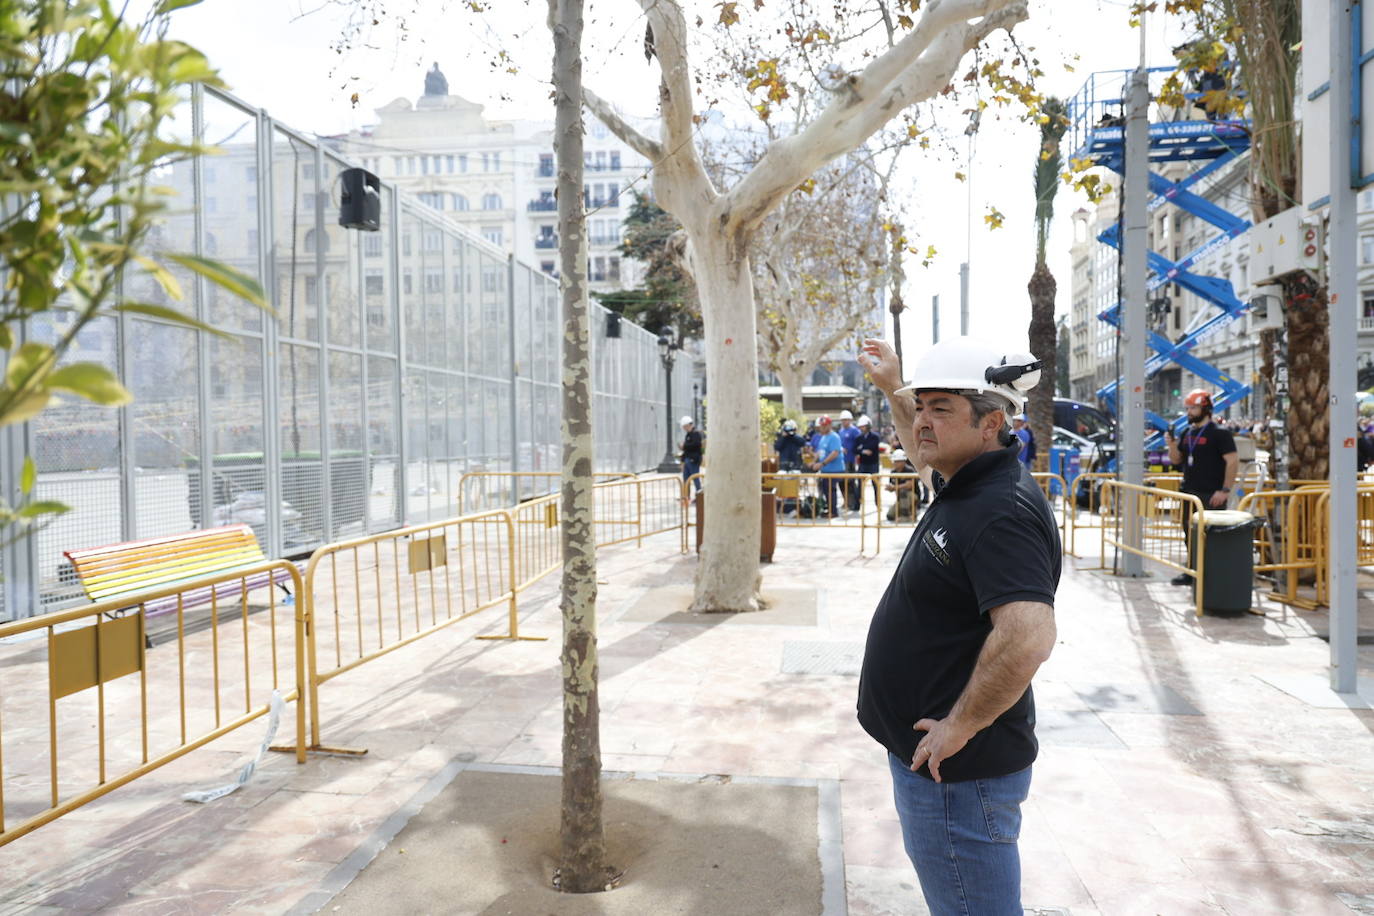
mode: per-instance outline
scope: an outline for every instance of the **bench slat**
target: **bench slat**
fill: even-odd
[[[195,580],[211,573],[225,573],[259,564],[267,560],[249,526],[240,524],[100,547],[65,552],[88,596],[92,601]]]

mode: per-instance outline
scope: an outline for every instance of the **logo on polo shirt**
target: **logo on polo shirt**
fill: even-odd
[[[932,556],[944,566],[949,567],[951,560],[946,548],[948,540],[947,529],[941,528],[932,532],[927,530],[923,538],[923,543]]]

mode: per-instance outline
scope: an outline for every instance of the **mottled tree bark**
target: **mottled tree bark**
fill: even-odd
[[[554,143],[557,160],[558,221],[563,325],[561,530],[562,557],[561,606],[563,617],[563,761],[560,888],[577,894],[607,888],[611,871],[605,861],[599,739],[598,672],[596,632],[596,562],[593,529],[593,456],[588,309],[586,279],[587,245],[583,196],[583,137],[581,67],[582,0],[549,0],[549,25],[555,42],[553,76],[556,116]]]
[[[1329,354],[1327,290],[1305,273],[1290,275],[1282,284],[1287,305],[1289,380],[1289,415],[1287,425],[1289,448],[1288,470],[1290,479],[1327,480],[1329,472]]]
[[[756,307],[748,252],[755,233],[780,202],[825,163],[857,148],[902,111],[939,93],[949,84],[965,55],[996,30],[1010,30],[1028,16],[1025,0],[946,0],[925,5],[918,23],[891,48],[846,78],[844,90],[799,132],[771,141],[762,157],[737,184],[722,192],[714,186],[700,159],[694,105],[696,82],[687,55],[688,25],[678,0],[637,0],[654,35],[655,56],[660,64],[660,136],[652,139],[633,127],[596,93],[584,91],[584,101],[612,132],[651,161],[656,202],[681,222],[690,239],[692,269],[702,307],[710,407],[708,504],[693,610],[732,611],[756,609],[760,577],[758,551],[760,519],[758,447]]]
[[[1046,265],[1040,262],[1036,267],[1027,288],[1031,304],[1031,316],[1028,333],[1031,353],[1042,362],[1042,372],[1039,383],[1029,393],[1027,412],[1031,429],[1036,438],[1038,454],[1047,456],[1052,437],[1053,417],[1053,400],[1056,380],[1057,354],[1054,314],[1057,282]]]

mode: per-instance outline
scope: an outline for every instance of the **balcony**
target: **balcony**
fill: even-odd
[[[534,242],[534,248],[541,250],[552,250],[557,248],[558,244],[558,240],[556,236],[537,236]]]
[[[1374,333],[1374,316],[1364,317],[1359,319],[1358,331],[1361,333]]]
[[[611,235],[593,235],[589,237],[589,244],[596,246],[617,246],[621,244],[622,240],[619,236]]]
[[[552,212],[557,210],[557,201],[552,199],[540,199],[530,201],[527,205],[527,210],[531,212]]]

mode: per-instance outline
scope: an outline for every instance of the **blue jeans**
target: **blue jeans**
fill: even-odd
[[[700,461],[696,459],[684,457],[682,463],[682,474],[684,482],[700,472]],[[693,482],[697,491],[701,490],[701,481],[699,477]]]
[[[1020,865],[1017,843],[1021,822],[1021,805],[1028,796],[1032,768],[998,778],[939,783],[910,771],[905,763],[889,752],[896,808],[902,827],[905,849],[915,868],[927,905],[934,916],[1021,916]]]

